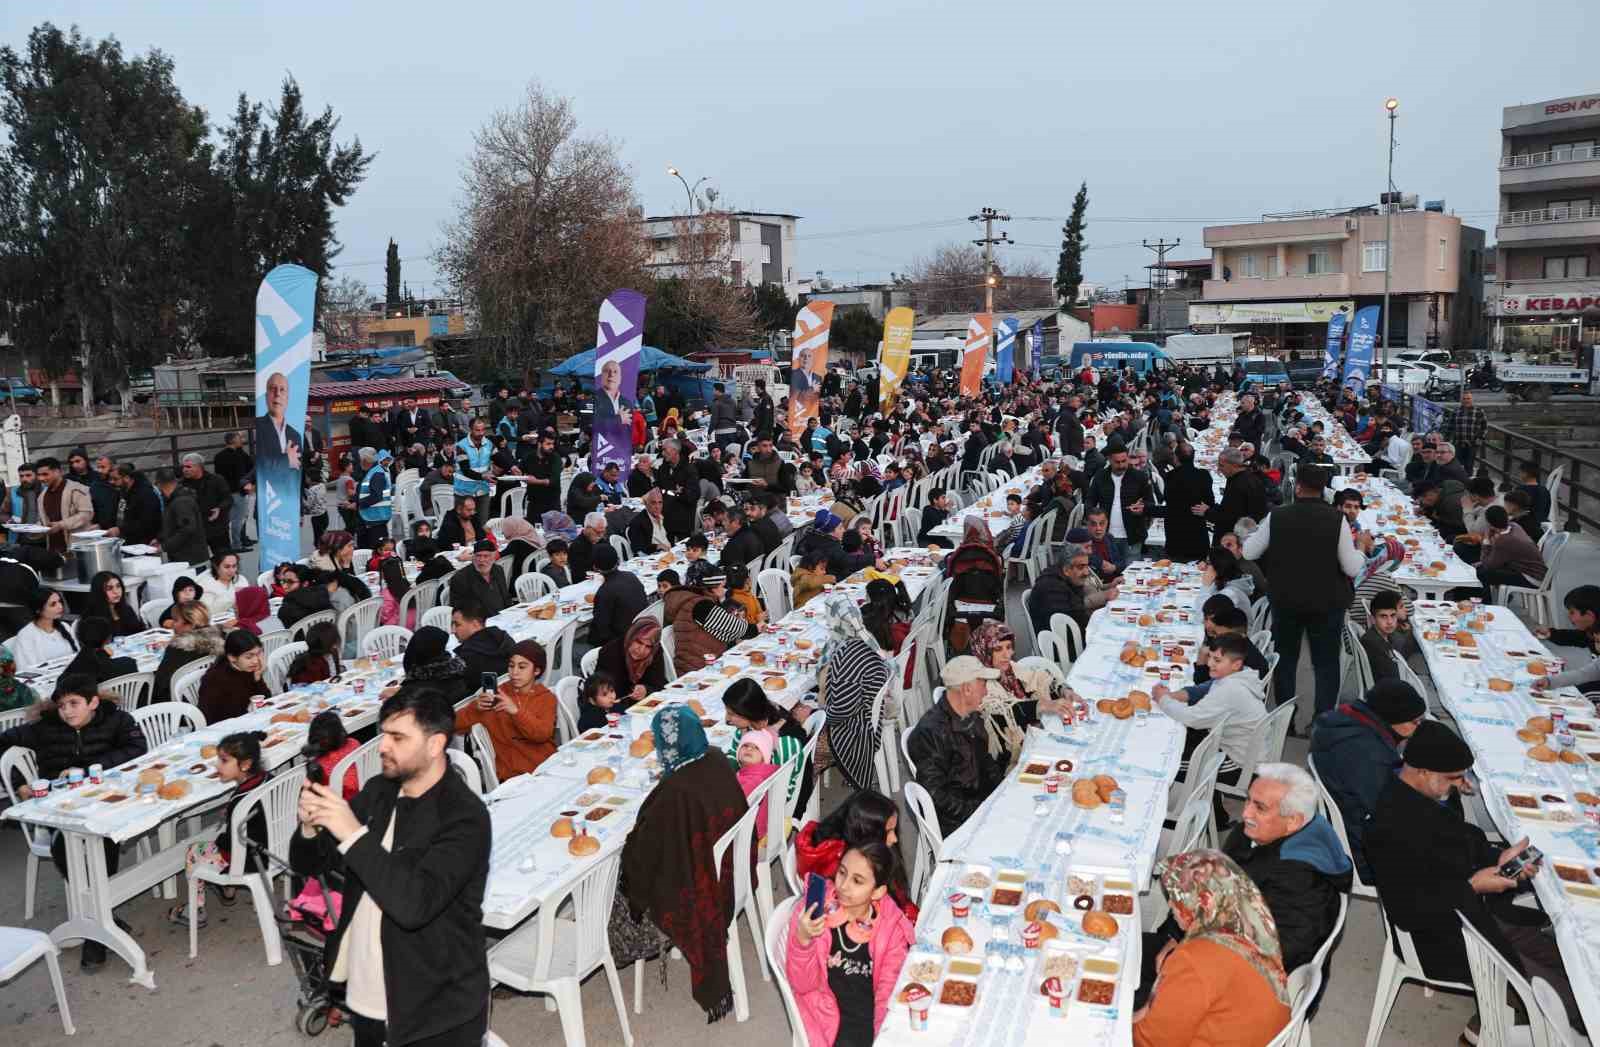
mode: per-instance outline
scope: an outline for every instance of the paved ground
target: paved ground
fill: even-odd
[[[73,1041],[62,1035],[44,966],[37,966],[0,990],[0,1041],[12,1047],[80,1042],[181,1047],[251,1043],[269,1047],[291,1047],[307,1041],[294,1030],[295,982],[290,966],[268,967],[247,899],[231,910],[211,908],[212,924],[200,933],[199,958],[188,959],[185,929],[165,923],[168,902],[144,895],[119,909],[148,953],[159,987],[153,992],[126,983],[126,967],[115,959],[96,975],[79,974],[76,949],[63,955],[68,998],[81,1035]],[[687,968],[674,963],[663,989],[657,964],[647,970],[643,1015],[628,1014],[634,1036],[642,1043],[742,1047],[751,1043],[778,1044],[788,1039],[788,1025],[775,987],[762,981],[747,931],[743,931],[752,1017],[743,1025],[728,1019],[709,1027],[687,996]],[[1314,1035],[1323,1043],[1358,1043],[1369,1020],[1381,954],[1381,926],[1374,903],[1353,901],[1344,936],[1333,955],[1333,974],[1314,1025]],[[1452,1045],[1473,1009],[1470,998],[1438,994],[1428,999],[1417,986],[1403,988],[1386,1031],[1386,1043]],[[495,1002],[490,1024],[512,1045],[560,1042],[560,1019],[535,998],[515,997]],[[0,875],[13,888],[0,893],[0,925],[22,925],[23,847],[18,832],[0,830]],[[585,982],[582,994],[588,1043],[605,1046],[624,1042],[603,976]],[[1585,537],[1576,542],[1562,574],[1561,587],[1600,580],[1600,544]],[[39,872],[38,910],[31,926],[45,930],[64,919],[64,900],[55,870],[47,864]],[[1286,758],[1303,762],[1306,743],[1290,739]],[[1309,662],[1301,666],[1301,694],[1311,693]],[[325,1032],[320,1042],[348,1043],[347,1032]],[[837,783],[825,795],[825,807],[841,799]],[[623,971],[623,983],[631,1001],[632,970]]]

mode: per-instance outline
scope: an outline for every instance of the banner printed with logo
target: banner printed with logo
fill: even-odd
[[[891,411],[902,387],[908,368],[913,337],[914,313],[911,308],[902,306],[890,310],[885,318],[880,364],[879,410],[886,416]]]
[[[295,561],[301,558],[301,474],[317,281],[317,274],[299,265],[279,265],[268,273],[257,290],[255,328],[256,365],[255,430],[257,509],[261,570],[272,570],[278,563]]]
[[[792,339],[793,353],[789,397],[789,414],[788,423],[791,437],[798,442],[808,420],[818,416],[821,385],[826,372],[831,324],[834,307],[832,302],[809,302],[798,313]]]
[[[1374,350],[1381,306],[1366,306],[1356,312],[1349,340],[1342,386],[1353,389],[1357,396],[1363,395],[1372,366]]]
[[[980,393],[984,368],[993,337],[993,319],[991,313],[981,313],[972,315],[964,345],[960,383],[960,396],[975,397]]]
[[[633,290],[621,289],[608,296],[600,306],[595,353],[595,404],[589,468],[597,477],[607,463],[617,462],[625,478],[631,468],[632,440],[632,412],[636,405],[638,371],[646,306],[645,296]]]
[[[1324,379],[1333,380],[1339,376],[1342,345],[1347,324],[1347,314],[1341,311],[1330,318],[1328,328],[1325,350],[1325,362],[1323,373]]]
[[[1444,408],[1442,404],[1422,397],[1414,397],[1412,401],[1412,433],[1425,434],[1437,431],[1443,420]]]
[[[1003,385],[1008,385],[1014,380],[1014,356],[1016,336],[1019,326],[1018,321],[1013,317],[1006,317],[998,323],[996,331],[997,338],[996,369],[997,380]]]
[[[1032,325],[1029,349],[1031,372],[1036,379],[1041,373],[1042,358],[1044,347],[1044,335],[1041,318]]]

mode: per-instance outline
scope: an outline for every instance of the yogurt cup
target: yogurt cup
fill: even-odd
[[[932,993],[919,986],[907,988],[904,994],[907,1005],[910,1029],[914,1032],[925,1032],[928,1027],[928,1020],[933,998]]]
[[[48,796],[51,791],[52,785],[50,779],[40,778],[32,780],[30,788],[33,795],[35,798]]]
[[[951,910],[952,917],[958,922],[964,922],[970,914],[971,900],[970,896],[961,891],[954,891],[948,895],[947,901]]]
[[[101,784],[104,772],[102,764],[94,763],[88,769],[88,777],[91,784],[97,785]]]

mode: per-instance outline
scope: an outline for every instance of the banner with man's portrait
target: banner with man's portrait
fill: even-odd
[[[293,562],[301,558],[301,473],[310,371],[317,274],[302,266],[289,264],[276,266],[262,281],[257,294],[255,334],[256,357],[255,438],[257,508],[261,570],[272,570],[279,562]]]
[[[633,290],[620,289],[608,296],[600,305],[595,353],[595,394],[589,469],[596,477],[608,463],[617,463],[624,477],[631,468],[632,442],[632,413],[637,404],[637,383],[646,306],[645,296]]]
[[[834,302],[812,301],[798,311],[793,334],[793,353],[789,392],[788,426],[792,438],[798,442],[809,419],[818,416],[821,386],[826,373]]]

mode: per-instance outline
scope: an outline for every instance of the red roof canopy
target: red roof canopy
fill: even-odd
[[[376,380],[312,383],[308,390],[308,397],[315,399],[363,398],[402,396],[410,394],[441,393],[457,388],[456,384],[445,378],[431,377],[427,378],[383,379]]]

